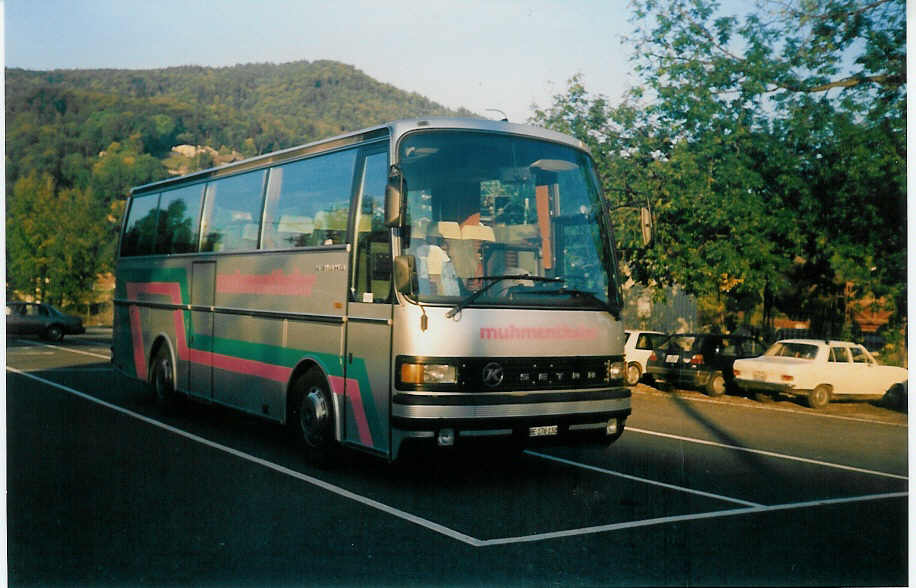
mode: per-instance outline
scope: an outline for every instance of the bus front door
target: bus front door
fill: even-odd
[[[347,312],[346,354],[345,359],[346,382],[343,440],[390,455],[389,422],[392,318],[391,289],[391,264],[390,231],[382,220],[388,169],[387,149],[385,145],[374,145],[362,153],[357,163],[361,178],[358,192],[351,266],[351,289]]]
[[[189,349],[189,391],[192,395],[209,400],[212,398],[212,373],[213,313],[216,265],[214,261],[192,262],[191,308],[191,326],[188,343]]]
[[[389,411],[391,327],[392,304],[350,302],[348,312],[345,365],[346,376],[344,441],[389,454]]]

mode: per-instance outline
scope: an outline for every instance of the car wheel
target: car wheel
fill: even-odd
[[[883,404],[887,407],[892,409],[901,411],[905,410],[905,395],[903,386],[900,384],[894,384],[886,393],[883,400]]]
[[[64,336],[63,329],[58,325],[50,325],[45,332],[45,338],[51,341],[59,342],[63,340]]]
[[[178,404],[178,399],[174,384],[171,355],[166,347],[162,346],[157,352],[152,362],[150,373],[150,383],[153,395],[153,399],[163,413],[168,414],[174,412]]]
[[[819,385],[808,393],[807,399],[809,407],[816,409],[820,409],[826,406],[830,400],[830,393],[829,388],[825,385]]]
[[[626,377],[626,384],[630,386],[635,386],[640,380],[642,375],[642,371],[638,363],[631,363],[627,366]]]
[[[328,466],[337,444],[334,435],[334,414],[329,387],[324,377],[318,370],[313,369],[298,378],[293,385],[290,408],[291,412],[288,421],[298,442],[302,445],[310,461],[321,466]]]
[[[726,391],[726,382],[724,376],[721,371],[716,371],[711,376],[706,387],[707,394],[712,397],[722,396]]]

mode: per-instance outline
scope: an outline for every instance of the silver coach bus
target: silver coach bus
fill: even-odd
[[[343,444],[394,460],[407,440],[447,446],[505,441],[519,448],[533,443],[582,441],[609,444],[621,435],[630,410],[630,392],[624,383],[622,304],[609,217],[590,155],[579,140],[540,128],[485,120],[429,119],[400,121],[133,189],[122,229],[117,265],[112,363],[120,372],[148,383],[165,410],[184,397],[221,404],[288,424],[316,458]]]

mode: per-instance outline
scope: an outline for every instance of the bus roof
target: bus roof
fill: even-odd
[[[431,117],[399,120],[281,150],[212,168],[135,187],[131,191],[131,195],[169,188],[179,184],[196,182],[211,178],[238,173],[305,156],[387,137],[391,137],[394,145],[403,134],[422,129],[441,129],[483,131],[510,134],[536,138],[563,144],[588,152],[588,148],[583,142],[568,135],[540,127],[528,125],[483,119]]]

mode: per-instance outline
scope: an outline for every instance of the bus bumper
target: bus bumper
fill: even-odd
[[[419,392],[398,392],[392,401],[393,458],[397,457],[401,442],[409,440],[425,440],[443,446],[458,446],[510,440],[518,446],[537,446],[583,442],[610,443],[619,437],[631,412],[629,387],[558,392],[434,394]]]

